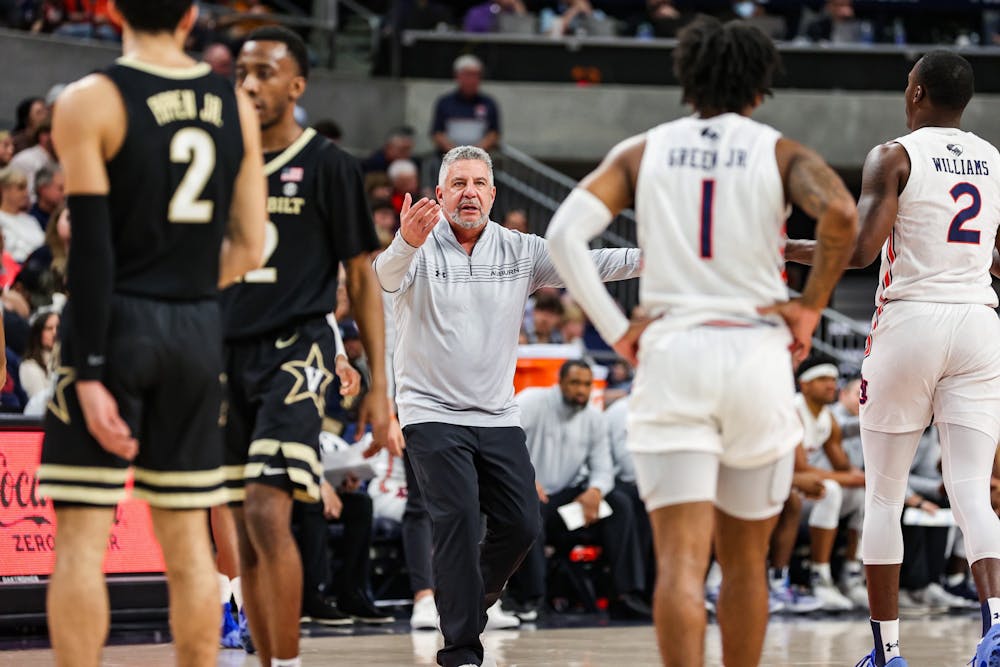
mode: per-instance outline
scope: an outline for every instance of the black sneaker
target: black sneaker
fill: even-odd
[[[632,620],[648,620],[652,618],[652,609],[636,593],[629,593],[623,595],[619,598],[611,603],[609,610],[609,614],[613,619]]]
[[[356,620],[368,624],[381,624],[394,622],[395,618],[380,611],[365,594],[359,591],[355,591],[338,596],[337,605],[340,610]]]
[[[302,614],[299,622],[306,623],[310,622],[324,625],[335,626],[351,625],[354,621],[351,617],[343,612],[329,599],[318,594],[307,595],[303,597]]]

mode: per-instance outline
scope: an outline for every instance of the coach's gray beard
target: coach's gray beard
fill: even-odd
[[[472,221],[463,220],[460,215],[460,208],[457,208],[453,211],[448,213],[448,219],[453,223],[465,229],[470,230],[476,229],[483,226],[488,222],[489,216],[489,212],[485,212],[479,219]]]

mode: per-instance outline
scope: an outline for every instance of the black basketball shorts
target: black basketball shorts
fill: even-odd
[[[325,411],[325,393],[334,376],[335,341],[333,332],[325,318],[315,318],[278,332],[249,340],[226,343],[226,368],[228,384],[228,402],[225,433],[225,462],[226,484],[230,503],[241,503],[245,497],[245,484],[260,483],[284,489],[298,501],[319,502],[322,471],[319,453],[319,436]]]
[[[117,294],[113,296],[104,384],[117,401],[120,413],[139,443],[138,455],[131,463],[105,451],[87,430],[76,391],[72,341],[65,339],[57,356],[57,373],[45,420],[45,435],[39,472],[40,492],[58,502],[112,507],[124,498],[128,469],[134,465],[134,495],[155,507],[178,509],[205,508],[226,502],[222,465],[222,341],[220,313],[216,301],[170,302]],[[70,329],[75,315],[71,299],[63,318],[63,332]]]

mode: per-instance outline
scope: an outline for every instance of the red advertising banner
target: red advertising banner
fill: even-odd
[[[38,497],[36,471],[40,461],[43,433],[39,430],[0,431],[0,578],[45,575],[51,574],[55,558],[55,516],[50,500]],[[162,572],[164,568],[162,553],[153,532],[148,505],[142,501],[129,497],[117,507],[115,521],[110,534],[104,568],[105,573],[140,573]]]

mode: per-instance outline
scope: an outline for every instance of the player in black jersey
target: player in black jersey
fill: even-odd
[[[249,35],[237,59],[237,85],[253,99],[261,125],[268,189],[269,222],[264,267],[250,273],[223,294],[229,403],[226,433],[227,480],[240,532],[241,574],[251,632],[263,665],[297,665],[302,574],[301,561],[290,527],[292,499],[319,502],[321,468],[318,453],[326,389],[333,378],[334,338],[325,316],[335,309],[338,263],[345,262],[349,292],[374,378],[364,406],[377,443],[385,442],[388,425],[388,403],[384,370],[384,330],[381,295],[369,258],[379,244],[366,205],[360,164],[328,140],[300,127],[294,120],[294,104],[307,87],[308,63],[304,43],[295,33],[279,28],[263,28]]]
[[[61,359],[54,394],[47,412],[39,490],[54,500],[57,519],[56,564],[49,584],[47,605],[51,640],[60,665],[98,665],[110,618],[102,565],[117,502],[124,497],[128,468],[134,465],[134,495],[149,501],[154,528],[163,550],[170,590],[171,626],[179,665],[215,665],[220,621],[217,584],[205,509],[225,500],[220,421],[222,357],[217,289],[261,264],[266,213],[259,132],[250,100],[183,53],[182,46],[198,14],[190,0],[118,0],[110,6],[116,19],[123,19],[124,57],[101,73],[89,75],[67,88],[54,107],[53,137],[65,170],[69,205],[74,223],[74,245],[68,272],[70,299],[63,319]]]

